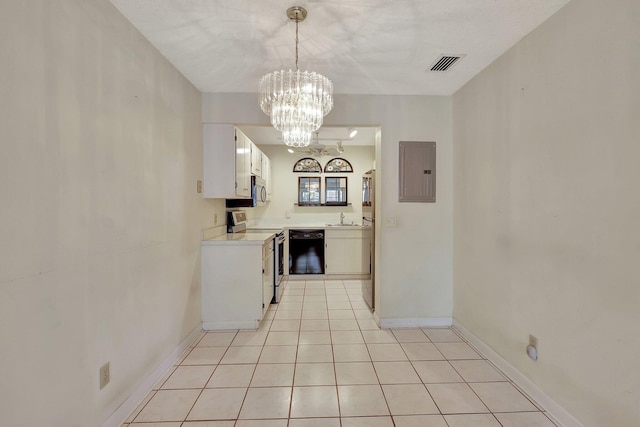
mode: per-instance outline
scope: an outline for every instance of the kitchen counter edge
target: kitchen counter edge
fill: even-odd
[[[231,244],[236,245],[262,245],[268,242],[274,238],[275,234],[274,232],[257,232],[253,232],[229,234],[225,234],[211,239],[202,240],[202,246],[210,246],[227,245]]]

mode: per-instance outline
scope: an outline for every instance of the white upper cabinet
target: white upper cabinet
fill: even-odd
[[[262,159],[262,178],[265,180],[266,184],[267,196],[266,200],[269,201],[271,200],[272,190],[272,182],[271,165],[269,157],[263,154]]]
[[[263,163],[263,157],[265,157],[260,149],[253,143],[251,143],[251,174],[264,178],[263,173],[262,167]]]
[[[251,142],[241,131],[231,124],[204,124],[203,131],[203,198],[251,198]]]
[[[251,196],[251,148],[252,142],[246,135],[236,128],[235,130],[236,138],[236,184],[237,182],[236,195],[238,196],[250,198]]]

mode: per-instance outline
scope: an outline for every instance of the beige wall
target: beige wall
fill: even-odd
[[[260,219],[294,224],[307,222],[330,223],[339,223],[341,211],[345,216],[344,221],[349,223],[353,221],[357,224],[362,224],[362,175],[373,167],[375,151],[373,146],[347,147],[340,157],[347,159],[353,167],[353,173],[340,173],[336,174],[328,173],[293,173],[293,167],[296,161],[309,155],[302,153],[288,153],[284,145],[265,145],[259,147],[270,158],[272,167],[272,184],[274,190],[272,200],[263,208],[257,208]],[[298,178],[308,176],[321,177],[321,190],[324,194],[325,184],[325,177],[347,177],[348,206],[299,207],[294,205],[298,202]],[[335,156],[322,156],[317,159],[322,167]],[[290,218],[287,218],[287,211],[290,211]]]
[[[376,180],[377,204],[376,277],[378,289],[377,313],[386,324],[397,322],[404,324],[410,321],[435,322],[450,319],[452,314],[452,192],[451,98],[447,97],[336,95],[334,109],[325,118],[325,124],[340,126],[348,125],[381,127],[381,140],[376,146]],[[400,140],[437,141],[438,170],[437,204],[410,203],[398,203],[398,144]],[[260,111],[257,94],[203,94],[203,123],[268,124],[268,117]],[[383,227],[385,217],[397,217],[397,227]]]
[[[9,426],[99,426],[200,323],[199,230],[208,226],[214,202],[204,202],[194,189],[202,174],[201,95],[105,0],[29,1],[0,1],[0,94],[0,327],[0,402],[1,424]],[[98,384],[98,368],[109,360],[111,367],[111,383],[100,392]]]
[[[640,261],[640,199],[638,195],[640,147],[640,7],[636,0],[609,2],[582,0],[571,2],[465,86],[453,97],[454,135],[454,317],[529,378],[578,419],[589,427],[640,425],[640,383],[638,326],[640,322],[640,292],[638,268]],[[539,361],[533,362],[524,355],[529,333],[539,338]]]

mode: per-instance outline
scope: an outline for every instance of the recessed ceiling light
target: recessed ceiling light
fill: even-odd
[[[349,128],[348,130],[349,138],[351,138],[355,137],[358,132],[359,131],[355,128]]]
[[[294,150],[292,148],[288,148],[287,150],[288,152],[293,154],[294,152]]]

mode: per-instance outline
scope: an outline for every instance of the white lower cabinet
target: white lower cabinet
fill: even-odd
[[[325,234],[325,274],[370,274],[370,241],[369,234],[366,230],[356,229],[326,229]]]
[[[203,329],[208,330],[231,329],[257,329],[260,321],[266,312],[273,296],[274,287],[273,248],[273,239],[269,239],[268,243],[244,244],[202,245],[201,250],[202,311]]]
[[[262,271],[262,280],[263,288],[262,292],[263,300],[263,317],[268,309],[274,295],[274,241],[272,240],[263,246]]]

